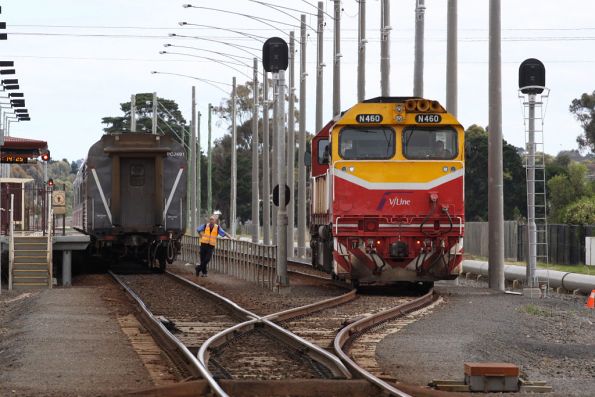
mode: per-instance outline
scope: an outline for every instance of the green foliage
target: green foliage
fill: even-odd
[[[570,204],[561,211],[561,218],[562,222],[567,224],[590,225],[595,224],[595,196],[584,197],[577,201]]]
[[[188,144],[189,138],[188,133],[189,127],[181,113],[178,104],[174,101],[158,97],[158,115],[157,132],[164,134],[173,134],[180,143],[183,139]],[[152,129],[153,99],[153,94],[149,93],[140,93],[135,96],[136,110],[136,128],[137,132],[144,132],[151,133]],[[108,117],[102,117],[102,123],[108,126],[103,130],[107,133],[124,133],[130,131],[131,113],[131,101],[119,104],[124,116]]]
[[[465,131],[465,151],[466,155],[465,178],[465,205],[466,219],[470,221],[487,221],[488,195],[488,132],[480,126],[473,124]],[[522,161],[517,148],[503,141],[503,157],[504,167],[503,171],[504,187],[504,213],[505,219],[516,219],[526,215],[526,179]]]
[[[591,194],[591,187],[586,177],[587,173],[587,168],[582,164],[572,162],[560,173],[549,179],[547,183],[548,191],[548,198],[550,205],[550,219],[555,222],[564,222],[563,219],[566,207],[580,199]]]
[[[577,139],[580,149],[588,149],[595,154],[595,90],[592,94],[583,93],[580,98],[574,99],[569,107],[569,111],[572,113],[582,126],[584,132]]]

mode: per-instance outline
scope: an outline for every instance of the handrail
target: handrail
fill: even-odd
[[[13,284],[13,277],[14,255],[14,230],[13,207],[13,197],[11,194],[10,222],[9,225],[9,290],[12,290]]]

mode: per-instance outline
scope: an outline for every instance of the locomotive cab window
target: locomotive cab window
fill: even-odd
[[[384,160],[392,158],[395,153],[395,133],[393,129],[388,127],[356,128],[358,127],[344,127],[339,134],[339,153],[342,158],[348,160],[362,160],[367,159]]]
[[[455,158],[458,154],[457,133],[454,129],[441,127],[439,128],[425,127],[427,128],[408,128],[403,131],[403,154],[405,158],[417,160],[450,160]]]
[[[329,164],[330,162],[330,149],[329,140],[327,139],[320,139],[318,142],[318,163],[321,164]]]
[[[130,167],[129,182],[130,186],[144,186],[145,182],[145,172],[144,165],[140,164],[131,164]]]

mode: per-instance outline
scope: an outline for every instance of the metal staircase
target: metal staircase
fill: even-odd
[[[51,246],[48,246],[48,236],[15,236],[11,238],[10,259],[10,264],[12,271],[12,285],[15,289],[38,288],[51,287],[52,283],[51,254]]]

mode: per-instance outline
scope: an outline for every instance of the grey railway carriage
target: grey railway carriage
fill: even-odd
[[[87,159],[80,169],[74,183],[73,227],[93,237],[90,247],[93,254],[101,255],[112,262],[125,258],[133,258],[147,261],[149,266],[165,270],[166,262],[172,263],[179,251],[181,237],[186,225],[184,214],[186,210],[187,160],[183,145],[168,135],[156,135],[144,133],[105,134],[89,150]]]

